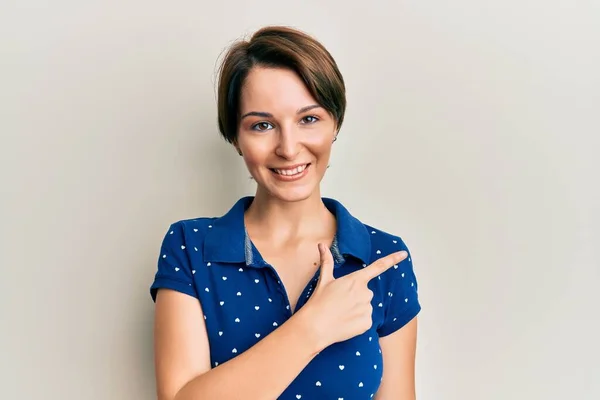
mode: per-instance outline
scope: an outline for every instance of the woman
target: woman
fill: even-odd
[[[294,29],[269,26],[256,32],[250,40],[233,44],[221,64],[218,94],[219,131],[234,146],[258,185],[255,196],[241,198],[224,217],[180,221],[172,225],[164,238],[151,294],[156,303],[155,320],[155,355],[158,397],[162,400],[225,399],[415,399],[414,372],[416,338],[416,316],[420,309],[410,255],[402,239],[363,224],[336,200],[321,197],[320,184],[328,165],[331,149],[342,124],[346,104],[343,78],[329,52],[313,38]]]

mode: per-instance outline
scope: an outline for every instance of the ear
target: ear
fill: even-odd
[[[241,156],[243,155],[241,150],[237,142],[234,142],[232,143],[238,154]]]

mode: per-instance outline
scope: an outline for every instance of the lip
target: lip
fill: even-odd
[[[312,164],[309,162],[305,162],[307,163],[300,163],[289,166],[284,166],[272,167],[269,169],[293,169],[302,166]]]
[[[295,175],[290,176],[288,175],[282,175],[278,173],[272,169],[270,169],[270,171],[276,179],[281,181],[288,182],[296,181],[301,179],[306,176],[312,165],[311,163],[307,163],[305,164],[297,164],[294,166],[283,168],[277,168],[280,169],[290,169],[305,165],[306,165],[306,167],[302,172]]]

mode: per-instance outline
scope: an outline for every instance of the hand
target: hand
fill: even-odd
[[[407,257],[407,251],[396,252],[381,258],[364,268],[337,279],[333,276],[334,262],[330,251],[324,244],[319,244],[321,267],[319,281],[312,297],[303,308],[310,316],[308,320],[320,343],[320,347],[324,348],[334,343],[346,340],[363,333],[372,327],[372,304],[373,293],[367,286],[370,281]]]

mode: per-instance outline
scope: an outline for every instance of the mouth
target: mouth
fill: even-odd
[[[297,165],[287,168],[269,168],[271,172],[272,172],[277,176],[284,179],[291,179],[298,178],[304,176],[309,167],[310,167],[311,163],[301,164]]]

